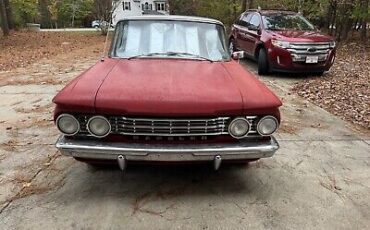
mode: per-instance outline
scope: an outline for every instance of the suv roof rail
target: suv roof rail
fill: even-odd
[[[261,9],[261,7],[260,7],[256,9],[248,9],[244,12],[261,12],[276,11],[289,12],[293,13],[297,13],[296,11],[285,9],[280,9],[276,8],[276,9],[271,8],[267,9]]]

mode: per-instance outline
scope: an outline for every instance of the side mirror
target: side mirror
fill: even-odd
[[[252,25],[254,24],[249,24],[248,29],[254,31],[258,31],[259,30],[258,26]]]
[[[232,58],[235,60],[237,60],[245,58],[246,56],[244,51],[236,51],[238,52],[233,52],[232,54]]]

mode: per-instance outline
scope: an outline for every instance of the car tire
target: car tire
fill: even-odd
[[[261,75],[267,75],[269,72],[269,67],[267,55],[266,50],[263,48],[262,47],[259,51],[258,60],[258,74]]]
[[[94,28],[97,29],[100,27],[96,25],[95,24]]]
[[[316,75],[317,76],[323,76],[325,72],[326,71],[319,71],[321,72],[317,72]]]

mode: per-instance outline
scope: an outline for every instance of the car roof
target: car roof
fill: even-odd
[[[214,24],[218,24],[223,26],[223,24],[221,21],[214,19],[202,17],[185,16],[173,15],[145,15],[141,16],[137,16],[125,17],[126,18],[120,20],[119,22],[124,21],[128,21],[133,20],[138,21],[136,20],[141,20],[145,21],[145,20],[149,21],[162,20],[181,21],[194,22],[209,23]]]

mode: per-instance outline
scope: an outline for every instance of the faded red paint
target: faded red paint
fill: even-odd
[[[99,62],[70,83],[52,100],[57,106],[55,115],[65,112],[74,113],[96,113],[106,115],[114,114],[138,116],[173,117],[229,116],[270,114],[279,117],[278,107],[282,105],[281,101],[262,83],[251,73],[246,71],[236,61],[224,62],[213,62],[190,60],[168,59],[151,59],[121,60],[108,58],[103,62]]]

